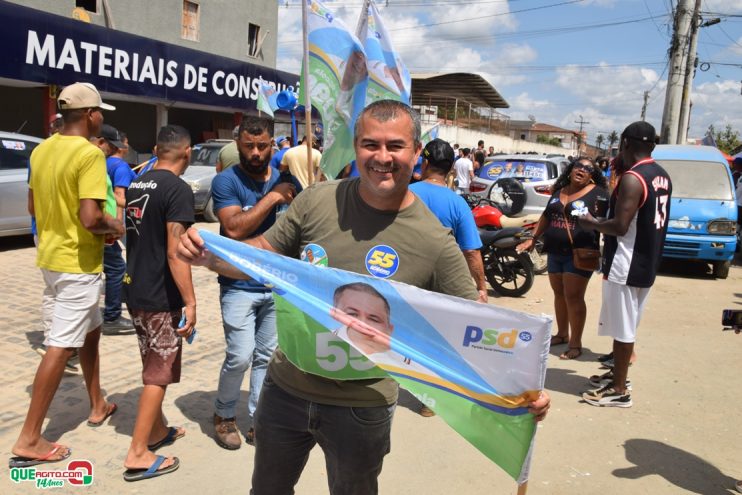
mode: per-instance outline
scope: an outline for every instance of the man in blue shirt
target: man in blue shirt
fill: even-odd
[[[259,395],[270,358],[277,344],[275,307],[270,289],[252,280],[238,280],[219,275],[218,279],[220,286],[220,301],[226,345],[226,356],[221,369],[215,405],[214,424],[217,444],[232,451],[241,447],[241,437],[235,421],[236,406],[245,372],[252,364],[248,402],[249,421],[252,426]],[[220,221],[220,234],[239,241],[261,234],[274,224],[278,207],[291,202],[296,194],[296,188],[291,182],[282,182],[278,171],[269,165],[272,151],[271,142],[274,126],[269,118],[249,116],[243,119],[236,140],[240,163],[216,175],[212,183],[214,210]],[[251,444],[254,439],[254,429],[251,425],[245,440]]]
[[[479,301],[487,303],[487,291],[482,259],[480,251],[482,244],[472,213],[465,200],[446,187],[445,179],[451,168],[455,159],[454,151],[448,143],[437,138],[428,143],[423,150],[422,181],[410,185],[410,190],[418,196],[438,218],[444,226],[452,230],[458,244],[464,255],[471,274],[475,281],[479,294]]]
[[[276,140],[276,144],[279,148],[274,154],[270,162],[271,167],[275,168],[276,170],[280,169],[281,160],[286,151],[291,148],[291,143],[289,138],[285,136],[279,136]]]
[[[125,330],[134,331],[132,322],[128,319],[121,316],[122,290],[123,279],[126,269],[126,264],[122,254],[121,245],[117,241],[110,244],[106,244],[104,248],[105,298],[102,332],[106,334],[114,334]],[[116,202],[117,219],[123,219],[123,212],[126,203],[125,194],[135,175],[128,163],[123,160],[128,151],[128,146],[124,143],[124,139],[119,131],[111,125],[103,124],[100,134],[98,144],[106,155],[107,172],[111,181]]]

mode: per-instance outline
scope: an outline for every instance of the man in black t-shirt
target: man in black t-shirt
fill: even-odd
[[[654,282],[660,262],[669,219],[672,184],[668,173],[650,157],[655,146],[656,134],[653,126],[641,120],[629,125],[621,135],[619,158],[626,170],[616,170],[619,180],[612,194],[607,220],[597,220],[589,214],[579,220],[582,226],[604,233],[603,274],[603,299],[599,323],[599,335],[611,336],[613,340],[614,368],[604,375],[592,377],[590,382],[600,387],[583,394],[583,399],[592,406],[631,407],[633,403],[628,388],[627,374],[636,336],[637,329],[649,291]]]
[[[178,427],[168,427],[164,422],[162,405],[167,385],[179,382],[182,345],[182,337],[190,337],[195,328],[196,318],[196,302],[192,281],[190,265],[176,258],[175,254],[179,238],[194,221],[194,198],[190,187],[179,178],[189,165],[191,153],[189,132],[180,126],[165,126],[159,132],[157,142],[157,166],[131,183],[126,193],[127,271],[124,280],[124,296],[137,333],[143,366],[143,388],[131,444],[124,464],[127,470],[124,474],[125,481],[137,481],[176,471],[180,461],[175,457],[156,456],[153,451],[162,446],[170,444],[185,434],[185,429]],[[184,310],[185,324],[179,325]]]
[[[475,172],[479,170],[483,165],[485,160],[485,154],[484,141],[479,139],[478,145],[474,153],[474,168]]]

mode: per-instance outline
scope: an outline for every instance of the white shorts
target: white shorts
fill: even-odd
[[[634,287],[603,280],[602,285],[602,305],[599,320],[598,335],[611,337],[615,340],[624,343],[635,343],[637,331],[643,311],[646,300],[649,294],[650,288],[644,288]]]
[[[102,325],[102,315],[98,306],[102,281],[101,273],[93,274],[64,273],[47,270],[42,268],[41,270],[46,286],[45,292],[49,293],[53,300],[53,313],[51,326],[45,337],[44,345],[67,348],[72,347],[78,348],[83,346],[87,334]]]

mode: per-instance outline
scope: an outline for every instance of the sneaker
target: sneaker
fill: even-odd
[[[117,319],[109,321],[104,321],[102,327],[102,333],[108,335],[127,333],[134,331],[134,327],[132,322],[129,319],[122,317],[117,318]]]
[[[597,359],[598,362],[603,363],[609,360],[612,360],[613,358],[613,352],[611,352],[611,353],[599,356]]]
[[[430,417],[435,416],[435,412],[428,407],[424,405],[423,404],[419,410],[418,409],[418,414],[424,417]]]
[[[236,424],[235,418],[223,418],[214,413],[213,421],[216,435],[215,440],[218,445],[229,450],[236,450],[240,448],[241,444],[240,432]]]
[[[255,432],[254,428],[251,427],[248,431],[245,436],[245,440],[247,444],[252,445],[254,445],[255,439]]]
[[[596,388],[603,388],[609,385],[613,385],[613,371],[611,370],[601,375],[592,375],[589,379],[590,385]],[[631,381],[627,379],[626,384],[628,390],[632,390]]]
[[[627,408],[632,406],[633,404],[631,397],[629,393],[620,394],[610,385],[605,387],[591,391],[582,394],[582,398],[589,404],[601,407],[618,407]]]

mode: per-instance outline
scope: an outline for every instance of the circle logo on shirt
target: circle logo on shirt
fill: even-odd
[[[327,254],[324,248],[319,245],[310,243],[305,246],[300,255],[300,259],[303,261],[307,261],[313,265],[322,266],[328,266],[328,262],[329,262]]]
[[[383,278],[387,278],[395,274],[399,267],[399,260],[398,255],[394,249],[386,245],[377,245],[369,250],[365,259],[365,264],[368,272],[375,277]]]

